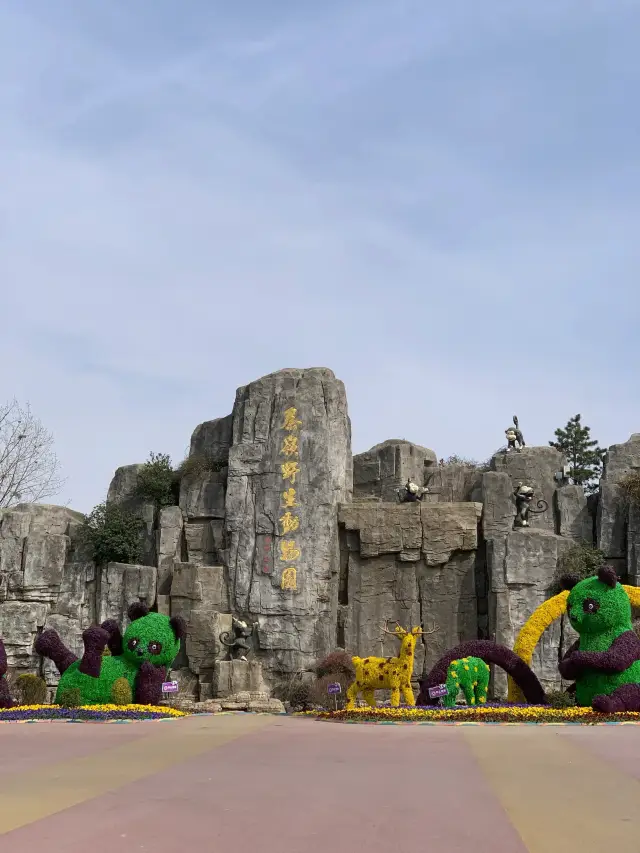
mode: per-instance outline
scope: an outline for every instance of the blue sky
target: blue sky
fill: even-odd
[[[355,453],[389,437],[403,437],[447,454],[487,457],[499,444],[514,412],[529,444],[544,444],[578,411],[604,446],[623,441],[640,428],[638,320],[640,312],[640,116],[638,112],[640,5],[636,0],[483,0],[326,0],[322,3],[299,0],[134,0],[5,0],[0,6],[0,280],[2,299],[0,399],[20,398],[52,429],[68,483],[56,500],[86,511],[102,499],[116,466],[146,459],[151,449],[181,459],[195,424],[230,412],[236,387],[282,367],[329,366],[347,385]]]

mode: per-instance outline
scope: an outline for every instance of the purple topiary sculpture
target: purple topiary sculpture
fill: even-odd
[[[476,657],[488,664],[495,664],[511,676],[522,691],[527,702],[531,704],[549,704],[543,688],[535,674],[528,665],[511,650],[506,647],[489,640],[475,640],[466,642],[445,653],[432,669],[428,676],[420,682],[420,691],[415,704],[424,706],[433,705],[438,701],[429,697],[429,688],[446,682],[448,668],[453,660],[468,657]]]

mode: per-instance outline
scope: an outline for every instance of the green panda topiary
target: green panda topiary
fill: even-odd
[[[124,697],[122,678],[128,682],[133,700],[136,704],[157,705],[162,697],[162,685],[166,676],[166,671],[178,655],[181,640],[186,636],[186,625],[181,617],[170,618],[165,615],[149,611],[146,605],[137,602],[129,608],[128,616],[131,621],[123,637],[115,620],[108,620],[100,626],[92,626],[83,632],[84,653],[80,660],[64,646],[58,634],[52,630],[44,631],[36,640],[35,649],[37,653],[52,660],[61,675],[55,701],[69,690],[76,688],[80,691],[82,705],[113,704],[115,695]],[[102,654],[106,646],[111,655]]]
[[[569,650],[559,665],[561,677],[576,682],[576,703],[581,706],[591,705],[595,710],[605,713],[628,711],[640,711],[640,640],[632,628],[632,614],[630,600],[612,567],[604,566],[599,570],[598,575],[578,582],[569,578],[562,579],[564,588],[571,590],[567,602],[567,612],[571,625],[579,635],[579,639]]]

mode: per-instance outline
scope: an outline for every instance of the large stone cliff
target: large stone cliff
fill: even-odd
[[[394,640],[380,631],[385,620],[439,629],[417,648],[415,676],[423,674],[446,649],[471,638],[493,638],[510,646],[528,615],[547,597],[559,556],[575,542],[597,542],[631,584],[640,578],[640,520],[619,495],[620,478],[640,465],[640,434],[609,450],[597,510],[578,487],[565,484],[559,476],[565,460],[551,447],[529,447],[520,452],[495,454],[487,471],[463,465],[439,465],[434,451],[403,440],[388,440],[353,458],[345,388],[329,369],[283,370],[238,389],[231,414],[199,425],[192,434],[190,456],[217,458],[217,468],[200,473],[196,465],[181,480],[178,504],[160,509],[135,495],[140,465],[126,465],[115,472],[107,497],[142,518],[142,565],[94,565],[79,539],[83,516],[63,507],[22,504],[0,514],[0,632],[13,668],[32,671],[43,665],[32,651],[36,634],[53,626],[76,653],[81,650],[81,633],[90,623],[114,617],[124,623],[127,606],[135,599],[187,620],[188,636],[175,670],[185,692],[204,698],[229,693],[230,670],[219,634],[230,629],[233,615],[255,624],[253,666],[246,676],[247,689],[263,690],[279,676],[307,669],[318,657],[340,646],[354,653],[395,654]],[[534,667],[546,688],[558,686],[557,659],[560,636],[558,625],[547,631],[534,657]],[[531,527],[514,529],[514,490],[518,483],[530,484],[549,509],[531,517]],[[409,478],[430,489],[422,503],[399,504],[395,491]],[[507,680],[496,672],[494,689],[504,695]],[[54,686],[58,674],[44,663],[46,680]]]

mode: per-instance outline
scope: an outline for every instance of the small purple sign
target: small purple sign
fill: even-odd
[[[333,695],[341,693],[341,687],[340,683],[330,683],[327,687],[328,694]]]
[[[162,693],[177,693],[179,688],[178,681],[174,680],[172,681],[164,682],[162,685]]]
[[[445,684],[441,684],[433,687],[428,688],[429,697],[432,699],[448,695],[448,689]]]

